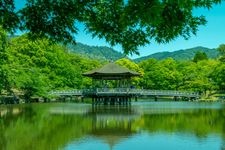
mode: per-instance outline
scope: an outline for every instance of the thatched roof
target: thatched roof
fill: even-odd
[[[128,69],[124,67],[118,65],[114,63],[109,63],[100,68],[89,71],[83,74],[85,76],[92,77],[92,78],[109,79],[116,79],[129,78],[135,76],[140,76],[140,74],[139,73]]]

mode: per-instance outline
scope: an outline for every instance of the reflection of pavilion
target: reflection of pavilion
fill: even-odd
[[[84,92],[85,96],[88,96],[92,98],[93,105],[94,104],[103,104],[107,105],[108,104],[112,105],[117,104],[121,105],[122,104],[128,104],[128,102],[130,102],[132,97],[136,97],[138,96],[134,93],[129,93],[129,89],[132,87],[131,84],[131,78],[136,76],[140,76],[140,74],[134,71],[132,71],[124,67],[118,65],[114,63],[110,63],[105,65],[101,68],[90,71],[83,74],[84,76],[91,77],[93,82],[93,85],[94,89]]]
[[[94,107],[89,111],[89,115],[93,116],[92,117],[92,129],[90,134],[104,140],[110,147],[110,149],[112,149],[114,145],[123,139],[128,137],[135,133],[135,132],[132,128],[132,123],[135,119],[139,117],[138,112],[129,105],[127,106],[116,106],[112,107],[108,106],[98,106]]]

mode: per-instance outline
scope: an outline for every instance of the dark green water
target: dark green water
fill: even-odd
[[[69,103],[65,104],[38,104],[22,105],[0,106],[0,149],[3,150],[95,150],[107,150],[111,149],[118,150],[140,150],[144,149],[177,150],[225,150],[225,103],[204,103],[182,102],[144,102],[142,103],[133,103],[132,106],[123,107],[113,106],[100,106],[92,108],[92,106],[87,104],[75,104]]]

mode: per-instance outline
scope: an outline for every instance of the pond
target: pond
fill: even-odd
[[[225,150],[225,103],[175,102],[136,102],[126,106],[97,106],[93,107],[89,104],[61,103],[35,104],[28,104],[0,106],[0,149],[3,150],[94,150],[92,149],[101,150],[128,150],[153,149],[168,150],[172,149],[183,150]]]

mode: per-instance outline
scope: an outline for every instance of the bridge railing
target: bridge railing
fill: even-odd
[[[68,96],[67,95],[69,96],[70,95],[82,95],[83,91],[83,90],[78,89],[74,89],[72,90],[58,90],[49,92],[50,95],[64,96]]]
[[[186,91],[181,91],[165,90],[148,90],[145,89],[141,90],[141,95],[154,95],[158,96],[165,95],[166,97],[166,95],[170,96],[168,95],[179,96],[196,96],[194,97],[198,96],[198,93],[194,92]]]
[[[187,91],[182,91],[164,90],[153,90],[143,89],[125,88],[98,88],[94,89],[85,89],[81,90],[75,89],[71,90],[53,91],[50,92],[51,95],[63,96],[76,95],[87,95],[92,94],[115,93],[122,94],[122,93],[143,95],[144,96],[174,96],[199,97],[198,93]]]
[[[100,94],[122,94],[129,93],[129,89],[127,88],[98,88],[94,89],[87,89],[83,90],[83,94],[85,95]]]
[[[90,91],[98,93],[141,93],[141,89],[137,89],[125,88],[98,88],[94,90],[90,90]]]
[[[103,93],[125,93],[129,92],[129,89],[127,88],[98,88],[97,87],[96,92]]]

